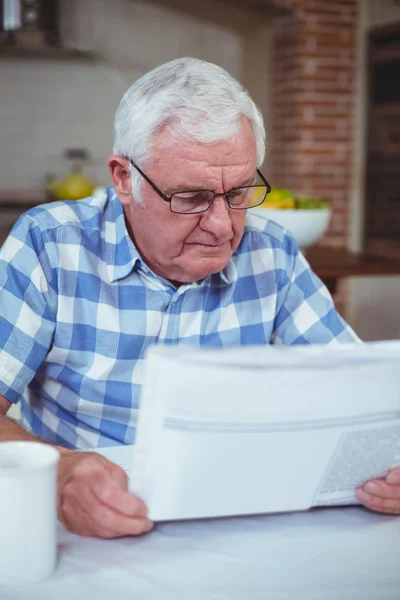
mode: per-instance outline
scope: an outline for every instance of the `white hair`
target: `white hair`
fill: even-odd
[[[258,167],[262,164],[265,156],[265,130],[261,112],[242,85],[220,66],[194,58],[180,58],[164,64],[150,71],[136,81],[126,92],[120,102],[116,112],[114,130],[114,154],[127,156],[143,168],[151,159],[152,145],[154,141],[154,134],[164,125],[168,125],[171,131],[179,137],[206,144],[215,143],[229,138],[239,131],[242,116],[248,119],[256,140],[256,154]],[[132,194],[135,200],[141,202],[141,186],[144,180],[131,165],[132,187]]]

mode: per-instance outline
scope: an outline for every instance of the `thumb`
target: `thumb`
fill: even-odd
[[[129,479],[127,475],[123,469],[118,465],[114,463],[109,463],[108,468],[112,479],[121,489],[128,490],[128,483]]]
[[[398,467],[393,469],[389,472],[389,473],[386,478],[387,483],[392,484],[400,484],[400,468]]]

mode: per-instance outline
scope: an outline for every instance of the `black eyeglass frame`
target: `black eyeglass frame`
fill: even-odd
[[[264,202],[266,197],[270,193],[272,188],[260,171],[257,168],[256,172],[263,182],[267,189],[267,192],[262,201],[254,205],[247,207],[237,207],[231,206],[228,195],[236,190],[257,187],[263,187],[253,185],[243,186],[239,186],[223,193],[217,193],[211,190],[202,189],[196,190],[182,190],[179,192],[175,192],[169,196],[162,192],[149,178],[128,156],[123,156],[142,176],[152,188],[165,202],[169,203],[171,212],[175,214],[200,214],[208,210],[217,196],[224,196],[229,206],[233,210],[247,210],[259,206]],[[185,213],[173,211],[171,205],[172,199],[175,194],[180,194],[189,193],[191,192],[205,192],[212,193],[213,195],[207,207],[203,210],[193,213]]]

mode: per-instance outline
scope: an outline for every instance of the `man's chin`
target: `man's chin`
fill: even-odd
[[[226,258],[218,257],[200,257],[194,267],[186,270],[187,279],[185,276],[185,281],[182,281],[182,283],[193,283],[204,279],[210,275],[218,273],[224,269],[229,261],[230,257]]]

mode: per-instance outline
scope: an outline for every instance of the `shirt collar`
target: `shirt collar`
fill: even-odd
[[[222,281],[228,285],[236,281],[237,277],[237,271],[235,263],[233,259],[234,254],[229,260],[228,264],[226,266],[219,274]]]
[[[129,235],[126,225],[123,207],[114,189],[111,187],[107,189],[108,199],[108,209],[106,212],[106,216],[104,228],[104,238],[106,250],[106,259],[107,269],[110,281],[114,282],[123,278],[130,274],[137,267],[147,268],[138,251],[134,245]]]

